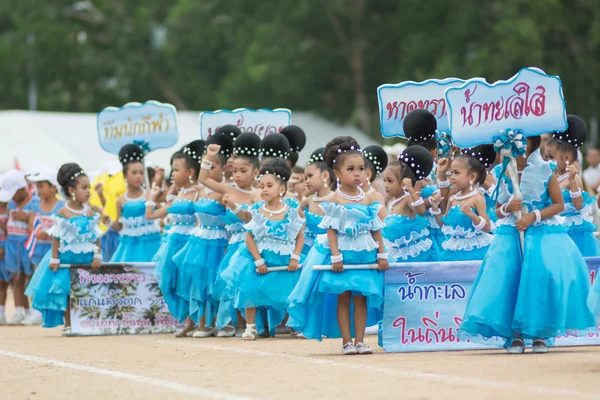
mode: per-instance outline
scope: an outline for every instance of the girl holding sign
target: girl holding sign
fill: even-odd
[[[288,310],[290,317],[289,325],[309,338],[320,340],[326,328],[325,303],[336,303],[339,332],[327,332],[328,337],[343,337],[342,354],[370,354],[374,351],[363,341],[368,317],[376,317],[371,321],[376,323],[383,306],[383,270],[389,268],[381,232],[385,210],[381,204],[376,202],[361,189],[360,185],[364,178],[364,161],[361,148],[352,137],[337,137],[328,143],[324,152],[324,158],[328,166],[333,169],[338,183],[337,190],[328,202],[319,204],[325,215],[320,225],[327,230],[327,235],[319,236],[315,245],[308,254],[300,280],[289,298],[290,306]],[[369,269],[365,270],[349,269],[344,271],[344,265],[377,263],[379,270]],[[312,266],[332,265],[331,271],[316,271]],[[355,342],[351,340],[354,328]],[[354,312],[351,317],[352,303]]]
[[[146,202],[146,217],[150,220],[159,218],[168,213],[171,225],[166,237],[153,259],[156,263],[155,274],[165,301],[173,317],[181,323],[189,317],[189,293],[178,293],[178,266],[173,260],[173,256],[184,247],[190,237],[192,231],[196,226],[196,220],[194,204],[199,194],[197,183],[200,166],[200,161],[205,148],[205,140],[197,140],[185,145],[181,152],[174,153],[172,167],[173,186],[178,193],[171,192],[167,197],[168,207],[164,209],[154,210],[160,191],[159,187],[153,187],[150,194],[150,201]],[[176,337],[184,337],[196,327],[190,320],[185,328],[181,331],[176,333]]]
[[[207,153],[203,160],[199,181],[207,188],[223,195],[222,201],[228,208],[223,221],[229,234],[229,241],[226,252],[219,265],[215,282],[211,289],[211,298],[219,298],[219,308],[217,318],[218,337],[232,337],[237,333],[233,324],[237,319],[237,313],[233,304],[236,287],[227,286],[225,282],[219,275],[228,268],[235,253],[244,246],[246,235],[244,223],[250,221],[250,214],[246,211],[248,206],[258,200],[253,185],[254,181],[259,171],[259,156],[261,141],[258,135],[248,131],[238,136],[234,143],[233,150],[234,157],[232,168],[233,185],[229,185],[210,178],[210,171],[213,165],[218,162],[221,147],[217,144],[211,144],[207,149]]]
[[[303,246],[303,227],[305,222],[298,200],[291,198],[284,198],[287,182],[292,174],[288,162],[281,158],[273,158],[263,164],[260,170],[258,190],[263,201],[255,203],[248,208],[252,218],[245,226],[247,232],[245,241],[246,247],[239,250],[232,258],[228,267],[221,275],[229,287],[235,287],[234,307],[239,310],[245,310],[247,324],[246,329],[242,336],[243,340],[255,340],[259,334],[256,324],[258,307],[267,309],[271,337],[275,335],[275,329],[285,318],[289,295],[294,288],[300,275],[298,271],[301,251]],[[285,271],[269,271],[273,267],[287,267]]]
[[[584,257],[600,256],[600,242],[594,235],[597,227],[593,222],[593,205],[596,200],[584,191],[582,182],[577,165],[577,152],[587,137],[587,126],[582,119],[574,115],[567,115],[568,129],[564,132],[553,132],[551,139],[547,142],[545,150],[548,160],[556,166],[555,172],[564,200],[565,208],[561,216],[565,218],[567,232],[576,244]]]
[[[433,166],[433,158],[427,150],[420,146],[411,146],[402,152],[396,161],[391,163],[384,172],[384,185],[386,192],[391,200],[388,206],[388,215],[384,221],[385,225],[382,231],[385,244],[392,262],[400,262],[413,261],[417,262],[435,261],[439,252],[437,245],[429,237],[429,221],[422,216],[426,212],[424,202],[419,192],[415,190],[415,184],[428,176]],[[440,195],[437,193],[431,196],[432,201],[438,200]]]
[[[99,227],[100,215],[94,212],[88,204],[90,193],[90,183],[89,179],[79,165],[72,163],[62,165],[58,172],[57,180],[67,201],[59,211],[57,216],[53,217],[54,224],[47,232],[52,238],[52,248],[40,263],[33,276],[25,293],[31,297],[33,307],[42,313],[43,326],[49,328],[64,324],[63,335],[69,337],[71,333],[69,312],[70,280],[69,268],[60,268],[60,264],[91,264],[94,269],[100,268],[102,257],[100,250],[100,237],[102,232]]]
[[[442,244],[443,252],[441,258],[446,261],[482,260],[493,239],[493,235],[489,233],[491,229],[491,224],[486,211],[486,202],[478,187],[485,181],[487,174],[486,168],[495,160],[496,153],[491,145],[463,149],[458,157],[453,161],[451,181],[456,194],[450,197],[447,206],[445,215],[442,217],[436,201],[432,202],[431,212],[436,215],[438,222],[447,238]],[[445,173],[445,169],[439,164],[439,174]]]
[[[145,216],[146,208],[145,204],[146,198],[146,191],[143,187],[144,177],[144,155],[140,147],[134,144],[127,144],[119,151],[119,160],[123,166],[123,175],[126,181],[127,189],[123,196],[119,197],[116,204],[117,222],[112,224],[112,229],[121,233],[118,246],[110,261],[115,262],[150,262],[161,245],[160,226],[157,220],[148,220]]]

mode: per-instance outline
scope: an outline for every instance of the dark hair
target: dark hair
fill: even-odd
[[[343,164],[345,158],[351,155],[362,155],[361,148],[355,139],[349,136],[341,136],[335,138],[327,143],[323,153],[324,160],[331,169],[336,169],[336,166]]]
[[[533,136],[531,137],[527,137],[527,156],[531,155],[534,152],[539,149],[539,148],[541,144],[541,136]]]
[[[217,131],[217,133],[209,137],[206,141],[207,147],[211,144],[216,144],[221,147],[219,151],[218,157],[220,165],[223,166],[227,164],[227,161],[231,156],[233,152],[233,142],[235,137],[230,136],[226,133],[221,131]]]
[[[431,138],[427,140],[414,142],[410,140],[409,139],[408,146],[409,147],[417,145],[425,148],[430,151],[436,150],[437,148],[437,139],[434,137]]]
[[[123,174],[127,174],[129,164],[134,162],[138,162],[143,164],[144,158],[144,154],[141,148],[134,144],[125,144],[120,150],[118,156],[119,160],[123,167]]]
[[[219,134],[220,133],[224,134],[233,140],[232,141],[234,143],[238,136],[242,134],[242,132],[239,127],[232,125],[228,124],[220,127],[216,130],[215,134]],[[210,139],[210,137],[206,140]]]
[[[287,138],[282,134],[278,132],[274,132],[266,135],[261,142],[260,148],[260,152],[262,156],[273,157],[280,157],[286,160],[290,155],[290,144]]]
[[[401,186],[404,178],[408,178],[411,179],[413,187],[417,181],[417,177],[412,170],[404,161],[393,161],[388,164],[387,168],[394,168],[396,177]]]
[[[289,165],[286,160],[278,157],[270,159],[261,166],[260,171],[260,175],[272,174],[275,175],[276,179],[280,181],[284,186],[289,180],[291,176],[292,171]]]
[[[69,197],[69,188],[75,188],[78,182],[78,178],[82,176],[87,176],[83,170],[78,164],[74,163],[68,163],[62,165],[59,170],[57,174],[57,181],[63,191],[64,196]]]
[[[156,169],[152,167],[147,167],[146,169],[147,171],[149,183],[153,181],[156,174]]]
[[[299,155],[297,152],[291,151],[289,155],[288,160],[293,168],[294,167],[295,167],[297,163],[299,156]]]
[[[245,132],[238,136],[234,143],[233,153],[236,158],[240,158],[245,160],[254,168],[259,168],[260,163],[258,158],[261,144],[261,140],[259,136],[252,132]]]
[[[295,125],[290,125],[283,128],[280,133],[284,135],[288,140],[292,152],[298,153],[303,150],[306,144],[306,135],[302,128]]]
[[[485,182],[487,175],[487,171],[483,163],[476,158],[468,155],[460,154],[455,159],[455,163],[457,159],[458,160],[464,160],[465,165],[468,173],[475,173],[477,177],[475,182],[481,185]]]
[[[551,137],[546,144],[546,147],[551,146],[556,146],[557,150],[561,153],[570,155],[576,161],[578,157],[576,147],[570,144],[563,140],[555,139],[557,138]]]
[[[187,169],[192,169],[194,172],[194,179],[197,179],[200,169],[200,163],[201,159],[206,147],[206,142],[200,139],[191,142],[187,145],[183,147],[182,151],[178,152],[174,154],[172,160],[179,159],[183,159]]]
[[[302,174],[306,171],[305,170],[303,167],[299,166],[295,166],[291,168],[293,174],[294,173],[298,174]]]
[[[334,173],[332,169],[328,167],[326,163],[322,161],[315,161],[310,164],[307,168],[314,166],[315,167],[322,173],[324,172],[328,172],[329,174],[329,180],[326,184],[332,189],[334,188],[335,178]]]

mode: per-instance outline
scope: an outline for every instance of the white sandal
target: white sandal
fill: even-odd
[[[258,336],[258,332],[255,326],[249,327],[251,326],[247,326],[245,331],[242,335],[242,339],[245,340],[256,340]]]
[[[72,336],[72,330],[70,326],[68,327],[63,327],[62,332],[62,336],[64,337],[68,337]]]

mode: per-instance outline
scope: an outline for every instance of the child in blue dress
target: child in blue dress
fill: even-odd
[[[544,161],[539,151],[540,137],[527,138],[527,160],[517,156],[517,166],[523,200],[515,200],[511,178],[503,173],[498,183],[498,227],[494,241],[482,263],[472,290],[461,326],[462,335],[468,335],[473,340],[479,337],[486,339],[496,337],[506,346],[509,353],[518,354],[525,352],[525,340],[533,342],[533,353],[546,353],[550,340],[559,335],[585,331],[595,325],[593,315],[585,304],[590,288],[587,266],[576,245],[568,236],[558,214],[563,210],[563,198],[552,166]],[[520,242],[519,231],[524,232],[525,243]],[[519,220],[514,214],[523,211],[523,216]]]
[[[298,270],[303,241],[303,227],[305,221],[297,200],[290,198],[283,199],[288,181],[291,175],[291,170],[286,160],[279,158],[272,158],[261,166],[258,190],[262,200],[250,206],[251,221],[246,224],[246,247],[241,249],[233,256],[227,269],[220,274],[229,287],[235,287],[234,308],[245,311],[246,321],[246,329],[242,336],[243,340],[255,340],[258,334],[257,323],[257,308],[265,308],[268,313],[268,323],[271,335],[275,334],[275,329],[285,318],[289,295],[297,283],[300,274]],[[269,271],[273,267],[286,267],[286,271]]]
[[[72,163],[64,165],[59,169],[57,179],[67,201],[55,217],[53,226],[47,232],[52,238],[52,247],[40,263],[28,286],[26,294],[31,297],[33,307],[42,313],[43,326],[49,328],[64,325],[63,336],[71,336],[69,299],[70,293],[70,274],[68,268],[59,268],[59,264],[91,264],[94,269],[100,268],[102,257],[100,250],[100,236],[102,232],[99,226],[100,215],[94,212],[88,205],[90,194],[90,183],[89,179],[79,165]]]
[[[364,148],[363,150],[363,154],[365,162],[365,177],[362,184],[362,187],[366,194],[370,196],[375,201],[385,204],[385,199],[383,195],[375,189],[372,185],[376,178],[383,173],[388,164],[388,155],[382,147],[377,145],[372,145]]]
[[[214,283],[210,289],[209,295],[214,299],[218,299],[219,305],[216,324],[219,331],[216,337],[231,337],[236,335],[235,325],[238,320],[238,315],[233,305],[235,292],[235,287],[228,287],[220,275],[230,264],[232,258],[238,249],[244,246],[246,235],[244,224],[250,220],[250,214],[246,211],[248,206],[258,200],[253,185],[259,171],[259,155],[261,143],[260,137],[252,132],[246,132],[236,137],[233,146],[234,158],[232,164],[232,172],[233,184],[228,184],[210,178],[209,167],[218,162],[220,148],[219,144],[213,144],[208,147],[203,162],[204,167],[200,174],[200,182],[209,189],[223,195],[221,202],[228,207],[223,221],[229,236],[229,240],[226,252],[219,265]]]
[[[153,259],[156,263],[154,275],[159,283],[159,287],[170,312],[176,320],[182,323],[187,320],[187,326],[175,334],[176,337],[186,337],[187,333],[196,328],[189,316],[189,293],[176,292],[179,286],[178,278],[179,274],[178,267],[173,258],[185,245],[190,238],[192,230],[196,227],[196,219],[194,205],[200,190],[197,184],[201,158],[205,148],[205,140],[196,140],[187,145],[173,156],[172,173],[174,190],[170,192],[167,198],[167,208],[155,210],[157,200],[160,192],[158,187],[152,187],[150,195],[150,201],[146,202],[146,219],[151,220],[160,218],[168,214],[170,225],[167,235]]]
[[[7,233],[6,233],[8,217],[8,212],[7,203],[3,202],[0,202],[0,325],[7,325],[7,320],[5,314],[5,310],[8,288],[12,278],[12,273],[5,268],[5,247],[7,239]],[[2,178],[0,175],[0,189],[2,186]]]
[[[337,318],[339,330],[338,334],[328,333],[328,337],[343,337],[342,354],[370,354],[374,351],[363,341],[369,315],[375,324],[380,320],[383,303],[383,272],[388,266],[381,230],[385,211],[380,203],[374,202],[360,187],[364,172],[364,161],[359,144],[352,137],[337,137],[328,143],[325,149],[324,158],[329,167],[333,169],[338,182],[338,188],[330,200],[321,204],[325,215],[321,224],[327,231],[327,236],[319,236],[317,242],[307,256],[299,282],[289,298],[290,325],[310,339],[321,340],[324,329],[325,302],[332,299],[337,301]],[[343,269],[354,264],[376,264],[379,269]],[[313,270],[313,266],[331,265],[331,271]],[[352,319],[356,341],[352,342]],[[354,312],[351,319],[351,307],[352,303]]]
[[[567,232],[576,244],[584,257],[600,256],[600,241],[595,237],[594,233],[597,229],[593,216],[593,207],[595,199],[583,190],[583,183],[579,173],[577,158],[577,151],[584,142],[587,136],[587,126],[582,119],[574,115],[567,115],[568,129],[564,132],[553,132],[551,139],[547,142],[545,150],[548,161],[556,164],[555,173],[564,199],[564,210],[561,214],[567,227]]]
[[[478,147],[463,149],[458,157],[453,161],[451,181],[456,194],[449,198],[445,215],[441,217],[437,203],[432,205],[432,212],[435,213],[446,239],[442,244],[443,252],[440,259],[448,261],[482,260],[493,239],[493,235],[489,233],[491,229],[491,224],[486,211],[487,205],[484,197],[477,187],[484,182],[487,176],[486,167],[491,164],[490,156],[484,148]]]
[[[228,234],[225,228],[225,219],[226,209],[222,202],[223,195],[208,188],[203,188],[201,196],[194,205],[198,226],[191,232],[191,236],[185,245],[173,258],[178,267],[179,275],[178,281],[179,285],[178,290],[182,294],[189,293],[190,317],[193,323],[199,327],[187,335],[198,338],[205,338],[217,334],[213,324],[219,304],[219,297],[215,298],[210,294],[216,279],[217,271],[226,249],[228,241]],[[225,133],[219,131],[207,139],[207,145],[216,144],[220,146],[216,160],[209,165],[206,161],[201,164],[201,173],[208,170],[208,178],[219,183],[223,178],[223,171],[233,150],[233,139]]]
[[[144,155],[140,147],[134,144],[127,144],[119,151],[119,160],[123,167],[123,174],[128,188],[123,195],[117,199],[116,209],[117,215],[117,221],[112,224],[112,229],[120,233],[119,243],[111,258],[110,262],[150,262],[158,250],[161,244],[160,225],[158,220],[146,220],[146,191],[143,186],[144,180]]]
[[[382,230],[385,246],[391,262],[423,262],[435,260],[439,250],[436,244],[429,237],[429,221],[422,216],[426,213],[424,201],[419,192],[415,191],[415,184],[428,176],[433,166],[433,158],[427,150],[420,146],[411,146],[402,152],[397,161],[391,162],[384,172],[384,184],[386,192],[391,200],[388,206],[388,215],[384,221],[385,226]],[[440,194],[434,194],[434,199]]]

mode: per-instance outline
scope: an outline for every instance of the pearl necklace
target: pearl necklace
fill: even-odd
[[[460,201],[463,200],[467,199],[474,196],[479,193],[479,189],[477,188],[474,189],[474,190],[469,193],[468,193],[465,195],[461,196],[457,194],[454,196],[454,200]]]
[[[126,191],[124,195],[124,197],[128,202],[133,201],[139,200],[140,199],[144,197],[146,193],[146,190],[142,188],[142,194],[136,198],[132,198],[128,197],[129,191],[129,190]]]
[[[286,210],[287,206],[288,205],[284,203],[283,207],[281,209],[272,211],[267,209],[266,206],[266,202],[264,205],[263,203],[262,209],[272,217],[274,215],[282,214]]]
[[[402,196],[396,199],[392,200],[388,206],[388,209],[390,213],[395,205],[397,205],[397,204],[411,194],[407,192],[404,192],[406,193]]]
[[[185,195],[189,193],[191,193],[197,190],[195,187],[191,187],[189,188],[183,188],[181,189],[181,193]]]
[[[372,187],[372,186],[368,186],[371,188],[366,192],[366,195],[369,195],[373,193],[374,191],[375,193],[375,188]]]
[[[363,200],[365,196],[365,192],[358,186],[359,194],[357,195],[348,195],[342,192],[340,188],[336,188],[336,193],[341,197],[347,200],[357,202]]]
[[[247,194],[252,194],[254,190],[252,189],[248,190],[240,188],[235,182],[233,185],[233,186],[235,189],[242,193]]]
[[[313,197],[313,201],[316,202],[322,202],[328,199],[335,194],[332,192],[327,195],[322,197],[318,197],[317,194],[314,194]]]
[[[569,176],[569,172],[568,172],[564,174],[559,176],[557,179],[559,184],[560,183],[561,183],[566,180]]]
[[[83,208],[80,210],[76,210],[69,206],[69,202],[68,202],[66,203],[65,204],[65,208],[72,213],[78,215],[83,215],[87,212],[87,208],[85,204],[83,204]]]

